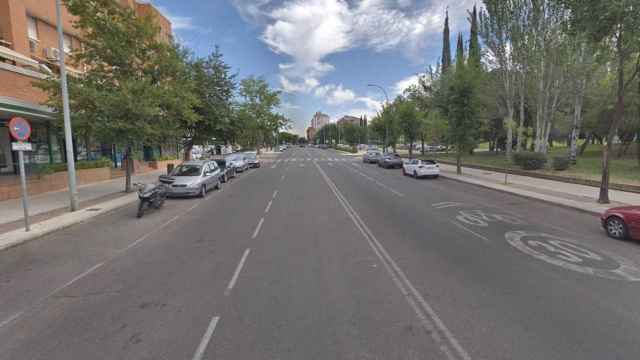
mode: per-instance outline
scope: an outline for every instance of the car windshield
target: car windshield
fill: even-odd
[[[227,161],[239,161],[243,159],[244,158],[240,155],[231,155],[226,158]]]
[[[215,161],[219,167],[224,168],[226,165],[226,160],[218,159],[215,160]]]
[[[182,164],[173,169],[172,173],[171,171],[171,176],[199,176],[201,173],[202,168],[200,165],[192,164]]]
[[[254,153],[249,153],[245,154],[245,157],[250,160],[254,160],[257,159],[257,155]]]

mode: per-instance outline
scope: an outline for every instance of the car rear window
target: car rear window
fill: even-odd
[[[437,163],[433,160],[422,160],[422,163],[426,165],[433,165]]]

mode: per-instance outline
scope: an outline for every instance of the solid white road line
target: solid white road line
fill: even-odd
[[[225,291],[225,296],[229,295],[233,289],[236,283],[240,273],[249,254],[251,249],[247,248],[244,253],[234,272],[234,273]]]
[[[272,198],[275,199],[278,193],[278,190],[275,190],[273,193]]]
[[[88,269],[82,273],[78,275],[71,280],[66,283],[62,286],[54,290],[46,296],[43,299],[53,296],[57,293],[70,286],[81,279],[90,274],[94,271],[101,267],[106,263],[102,262],[101,262]]]
[[[452,360],[456,359],[471,360],[470,356],[446,326],[429,303],[421,295],[381,244],[332,181],[320,166],[315,164],[328,186],[332,191],[345,211],[366,240],[376,255],[380,260],[391,277],[393,281],[413,309],[425,328],[432,338],[439,346],[448,359]],[[443,341],[443,336],[447,341]]]
[[[483,240],[488,243],[491,243],[491,240],[490,240],[486,237],[480,234],[479,234],[463,225],[456,221],[451,220],[451,224],[452,223],[459,228],[466,231]]]
[[[202,360],[204,354],[214,332],[218,322],[220,318],[219,316],[214,316],[211,320],[205,333],[192,359],[195,360]]]
[[[261,218],[258,224],[255,229],[255,230],[252,236],[252,239],[255,239],[259,233],[260,230],[263,224],[264,220],[264,218]]]
[[[141,237],[120,251],[120,252],[124,252],[134,247],[140,243],[145,240],[150,236],[155,233],[172,223],[180,218],[181,215],[177,215],[172,218],[158,227],[146,234]],[[187,212],[193,210],[196,206],[192,206]]]
[[[1,322],[0,323],[0,328],[1,328],[11,323],[18,318],[24,314],[23,310],[13,315],[7,319]]]
[[[270,200],[264,212],[267,213],[268,213],[272,205],[273,200]]]

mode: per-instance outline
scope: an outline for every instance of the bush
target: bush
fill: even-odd
[[[352,153],[357,153],[357,148],[355,147],[341,146],[337,146],[336,149],[342,151]]]
[[[34,172],[41,176],[51,174],[57,172],[63,172],[67,170],[67,163],[56,163],[54,164],[39,164],[34,167]],[[102,158],[102,159],[91,161],[79,161],[75,163],[76,170],[109,167],[111,166],[111,160],[107,158]]]
[[[547,159],[545,154],[533,152],[521,152],[513,154],[513,160],[514,164],[519,166],[526,170],[535,170],[542,169],[545,165],[547,163]]]
[[[568,157],[566,156],[554,156],[552,160],[552,168],[555,170],[561,171],[566,170],[570,167],[570,161]]]

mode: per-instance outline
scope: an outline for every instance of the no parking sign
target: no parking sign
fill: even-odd
[[[9,131],[12,137],[16,140],[22,142],[28,140],[31,134],[31,127],[28,121],[19,117],[15,117],[10,120],[9,125]]]

